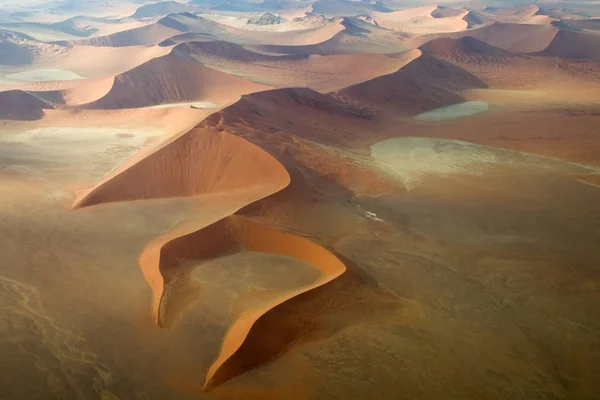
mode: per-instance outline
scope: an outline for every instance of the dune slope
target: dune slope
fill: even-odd
[[[195,62],[186,60],[173,54],[153,59],[138,67],[115,77],[114,83],[110,91],[98,101],[88,104],[86,108],[106,109],[133,108],[192,101],[203,101],[218,103],[236,100],[241,94],[263,90],[265,87],[241,79],[206,67]]]
[[[486,85],[474,75],[448,62],[427,54],[423,54],[395,73],[376,78],[366,82],[346,88],[338,92],[337,95],[350,100],[392,111],[412,114],[464,101],[458,92],[462,90],[474,88],[482,88]]]

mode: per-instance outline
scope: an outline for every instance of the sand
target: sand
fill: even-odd
[[[564,16],[593,15],[593,4],[552,10],[547,3],[510,8],[426,6],[399,10],[407,4],[322,1],[309,5],[296,2],[156,4],[111,0],[99,3],[65,2],[32,6],[3,5],[0,23],[17,23],[38,39],[65,38],[58,43],[45,43],[18,33],[0,33],[0,55],[16,55],[0,65],[0,253],[5,261],[0,267],[0,391],[11,398],[236,399],[491,398],[593,398],[598,391],[597,289],[600,144],[598,140],[600,77],[595,52],[595,19],[564,20]],[[289,19],[281,24],[246,26],[241,23],[268,11]]]
[[[426,138],[415,138],[406,137],[402,138],[391,139],[377,143],[371,147],[371,153],[375,160],[385,169],[389,170],[400,179],[409,190],[414,188],[424,176],[433,175],[442,176],[452,174],[483,174],[486,169],[493,168],[494,164],[515,165],[527,168],[540,168],[544,170],[557,170],[564,173],[593,172],[594,169],[531,155],[477,145],[465,142]]]
[[[86,105],[87,109],[109,109],[146,107],[184,102],[207,102],[217,104],[235,101],[240,95],[251,92],[266,90],[265,86],[258,85],[203,66],[197,63],[170,54],[162,57],[153,59],[144,64],[117,76],[109,92],[98,100]]]
[[[464,117],[481,113],[488,111],[488,103],[481,101],[469,101],[428,111],[415,116],[415,119],[422,121],[441,121]]]
[[[6,75],[6,78],[15,80],[20,81],[35,82],[42,81],[50,81],[73,80],[83,79],[85,78],[72,71],[57,69],[39,69],[18,73]]]

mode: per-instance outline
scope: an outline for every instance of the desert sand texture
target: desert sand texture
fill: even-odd
[[[217,400],[310,399],[594,399],[598,392],[600,325],[596,310],[600,307],[600,135],[600,9],[591,3],[448,2],[439,4],[332,0],[234,1],[31,1],[0,3],[0,277],[0,399],[213,399]]]

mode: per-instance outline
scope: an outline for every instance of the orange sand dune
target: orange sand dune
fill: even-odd
[[[434,39],[419,47],[421,51],[449,61],[462,64],[469,63],[484,63],[501,65],[511,58],[519,56],[507,51],[489,45],[479,40],[469,36],[458,39],[444,38]]]
[[[76,203],[73,207],[83,207],[101,203],[156,198],[207,195],[214,193],[223,193],[219,200],[233,205],[229,212],[236,212],[236,198],[243,200],[237,203],[237,209],[278,191],[289,184],[289,176],[285,168],[266,152],[242,138],[223,132],[195,129],[180,137],[166,146],[98,186]],[[224,338],[219,355],[208,371],[205,387],[209,389],[214,380],[219,381],[228,380],[227,362],[241,346],[256,321],[271,309],[291,298],[327,283],[345,271],[345,265],[326,250],[306,239],[283,233],[240,217],[229,217],[207,226],[206,221],[191,222],[155,240],[147,246],[140,257],[140,264],[146,278],[153,291],[153,313],[155,321],[159,326],[167,326],[177,313],[177,301],[173,302],[165,290],[173,270],[182,259],[201,259],[214,258],[241,245],[248,251],[265,252],[289,256],[308,262],[322,272],[321,278],[309,286],[281,293],[273,302],[245,313],[233,323]],[[208,218],[216,217],[212,213]]]
[[[537,55],[554,57],[558,57],[566,59],[581,59],[600,60],[600,35],[593,33],[587,33],[570,31],[561,29],[556,35],[550,44],[542,51],[535,53]]]
[[[492,46],[516,53],[531,53],[545,49],[551,43],[558,31],[557,28],[551,25],[530,25],[515,23],[505,23],[497,22],[492,24],[479,27],[461,32],[420,36],[412,41],[413,45],[417,47],[433,39],[443,37],[456,39],[467,36],[473,37],[486,43]]]
[[[340,97],[363,104],[398,113],[412,114],[464,101],[459,94],[461,90],[486,87],[486,85],[474,75],[452,64],[427,54],[423,54],[397,72],[346,88],[336,93]]]
[[[160,44],[168,46],[183,42],[203,39],[222,40],[243,44],[273,44],[277,43],[291,45],[302,45],[318,43],[325,41],[344,29],[339,20],[330,22],[319,27],[289,31],[259,31],[236,28],[229,26],[189,13],[181,13],[179,14],[172,14],[162,18],[158,22],[141,27],[104,36],[87,39],[71,41],[69,44],[93,46],[107,46],[116,47],[141,45],[150,46]]]
[[[344,273],[346,267],[338,258],[322,247],[306,239],[294,235],[283,233],[245,218],[236,216],[231,216],[189,235],[178,238],[165,244],[161,252],[161,266],[172,264],[179,258],[207,259],[217,257],[239,246],[249,251],[277,254],[292,257],[309,263],[321,272],[321,277],[309,286],[284,292],[274,301],[259,308],[248,310],[233,323],[224,337],[219,354],[207,373],[204,389],[209,389],[213,386],[229,379],[233,373],[228,370],[227,362],[242,345],[255,323],[270,310],[292,298],[329,282]]]
[[[89,109],[106,109],[133,108],[192,101],[203,101],[220,104],[236,100],[242,94],[266,89],[266,87],[208,68],[195,62],[186,60],[173,54],[154,59],[125,73],[116,76],[111,90],[103,97],[85,106]]]
[[[95,101],[106,95],[110,90],[113,85],[114,78],[110,77],[105,79],[87,80],[55,81],[43,82],[33,82],[10,86],[3,91],[14,90],[13,88],[17,88],[20,90],[26,91],[32,95],[45,101],[53,107],[72,106],[81,105]]]
[[[366,58],[362,55],[356,54],[347,54],[323,56],[318,55],[304,56],[270,56],[250,51],[241,46],[225,42],[191,42],[179,45],[174,49],[174,53],[186,58],[192,58],[209,67],[273,87],[307,87],[325,93],[333,91],[396,71],[421,54],[417,49],[393,55],[371,55]]]
[[[400,33],[376,26],[359,18],[344,18],[341,24],[345,29],[334,35],[328,40],[316,44],[308,45],[290,45],[278,44],[255,46],[260,50],[273,53],[300,55],[309,55],[314,54],[325,55],[354,53],[369,54],[392,53],[403,51],[408,49],[405,43],[407,39]]]
[[[373,12],[371,15],[375,24],[382,27],[396,31],[409,33],[424,34],[439,32],[452,32],[461,31],[468,28],[468,24],[464,17],[468,14],[469,10],[459,10],[462,12],[449,16],[443,17],[440,13],[436,13],[439,7],[435,6],[426,6],[391,12]]]
[[[159,22],[103,36],[94,37],[94,38],[57,42],[57,44],[83,46],[100,46],[113,47],[136,46],[153,46],[158,44],[169,38],[183,32],[180,30]]]
[[[544,91],[539,94],[546,93],[545,101],[556,101],[556,97],[546,95],[552,93],[557,93],[559,98],[565,101],[570,99],[589,102],[600,89],[596,61],[574,61],[563,59],[515,54],[491,46],[471,37],[464,37],[459,39],[435,39],[420,47],[422,51],[453,63],[475,75],[484,82],[491,89]],[[497,95],[499,101],[504,94],[491,92],[490,95]],[[578,87],[587,89],[585,90],[573,90]]]
[[[103,203],[147,199],[192,196],[214,193],[255,190],[257,188],[273,188],[287,185],[288,177],[287,172],[269,155],[247,141],[224,132],[213,134],[197,129],[179,137],[133,165],[101,183],[84,196],[76,201],[74,208],[82,207]]]
[[[167,47],[161,47],[157,46],[149,47],[143,45],[141,46],[130,46],[125,48],[111,47],[77,46],[68,48],[68,51],[55,59],[39,60],[45,64],[52,64],[57,66],[62,69],[74,71],[82,76],[89,78],[111,77],[125,72],[153,59],[166,55],[172,50]]]

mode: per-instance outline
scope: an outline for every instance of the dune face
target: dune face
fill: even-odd
[[[596,34],[589,34],[564,30],[560,30],[550,44],[543,50],[536,54],[544,56],[557,57],[565,59],[583,59],[598,60],[600,57],[599,53],[600,49],[600,37]]]
[[[475,76],[442,60],[438,59],[426,54],[423,54],[395,73],[374,79],[364,83],[348,87],[338,92],[339,96],[370,105],[376,105],[381,108],[398,112],[411,113],[425,111],[443,106],[461,102],[461,97],[457,94],[460,90],[485,87],[484,83]]]
[[[159,266],[150,264],[148,255],[142,254],[141,258],[142,268],[149,277],[147,270],[159,268],[163,277],[168,277],[170,269],[174,268],[179,260],[184,259],[206,260],[228,253],[240,246],[246,251],[261,252],[284,255],[302,260],[310,264],[320,272],[320,278],[310,286],[282,293],[273,301],[260,307],[246,311],[238,320],[234,321],[225,336],[218,356],[209,369],[205,383],[206,389],[222,383],[243,372],[230,367],[228,363],[242,345],[256,321],[278,305],[293,297],[325,284],[345,272],[345,265],[328,251],[305,239],[278,231],[244,218],[232,216],[197,231],[164,243],[161,248]],[[169,315],[176,310],[169,310],[170,298],[165,295],[162,287],[155,295],[162,299],[155,305],[155,317],[158,325],[164,326],[170,323]]]
[[[145,199],[191,196],[213,193],[250,190],[280,186],[286,179],[287,174],[271,157],[244,140],[223,132],[215,135],[201,130],[196,130],[188,133],[114,177],[101,184],[76,202],[76,207],[83,207],[101,203]],[[236,165],[228,161],[237,155],[248,158]],[[173,156],[180,161],[174,170],[170,161]],[[253,165],[252,169],[242,167],[246,163]],[[140,179],[145,176],[153,176],[152,180]],[[274,177],[272,181],[266,177]]]
[[[248,92],[261,90],[263,87],[205,67],[196,63],[188,61],[174,55],[167,55],[150,61],[121,75],[116,76],[111,89],[105,96],[94,102],[87,104],[85,108],[110,109],[144,107],[165,104],[196,101],[225,102],[235,100],[237,96]],[[150,76],[153,83],[148,84]]]
[[[365,399],[596,399],[599,387],[600,231],[600,47],[600,6],[592,2],[513,4],[505,1],[426,4],[416,2],[351,0],[56,0],[0,1],[0,255],[0,399],[250,400]]]
[[[48,102],[29,93],[18,90],[12,90],[10,91],[0,92],[0,119],[7,120],[33,120],[41,118],[44,113],[43,109],[49,109],[53,107]]]

